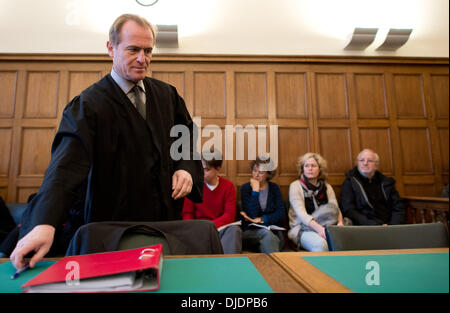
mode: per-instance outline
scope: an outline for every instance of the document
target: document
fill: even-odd
[[[275,225],[271,225],[267,226],[262,224],[254,223],[250,223],[249,226],[255,226],[260,228],[264,228],[270,230],[286,230],[285,228]]]
[[[239,221],[237,221],[227,224],[223,225],[216,229],[219,231],[221,231],[221,230],[226,228],[232,225],[239,225],[239,227],[242,223],[240,219]]]

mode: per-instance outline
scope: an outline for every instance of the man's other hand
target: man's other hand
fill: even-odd
[[[186,196],[187,195],[191,192],[193,183],[191,174],[188,172],[184,170],[178,170],[173,174],[172,181],[172,188],[173,192],[172,194],[172,198],[176,200]]]
[[[28,262],[31,269],[47,254],[51,247],[54,239],[55,229],[53,226],[47,225],[37,225],[26,235],[18,242],[15,248],[10,257],[10,259],[16,269],[22,269]],[[35,252],[29,262],[25,261],[25,256],[31,252]]]

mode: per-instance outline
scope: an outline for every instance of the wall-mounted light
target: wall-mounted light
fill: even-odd
[[[177,48],[178,46],[178,26],[176,25],[157,25],[157,27],[156,46],[160,48]]]
[[[394,51],[396,50],[405,44],[408,40],[412,32],[412,29],[390,29],[385,40],[376,50],[379,51]]]
[[[363,50],[369,46],[374,40],[376,36],[378,29],[379,28],[355,28],[353,33],[350,38],[348,42],[345,46],[344,50]]]

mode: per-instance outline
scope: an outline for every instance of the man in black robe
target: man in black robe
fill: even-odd
[[[201,161],[194,161],[192,150],[189,159],[172,160],[170,152],[172,143],[177,139],[170,136],[171,128],[176,125],[183,125],[189,129],[191,148],[193,141],[193,123],[184,102],[173,86],[146,76],[155,40],[154,28],[146,20],[134,15],[121,15],[110,28],[110,37],[107,43],[108,52],[113,60],[113,69],[109,74],[74,98],[66,107],[52,146],[52,157],[39,193],[33,198],[23,219],[18,243],[10,258],[16,268],[22,268],[25,264],[24,258],[30,251],[35,253],[29,263],[31,268],[49,251],[55,236],[55,229],[66,221],[71,207],[77,196],[76,191],[87,181],[87,191],[84,212],[84,222],[113,221],[159,221],[180,219],[183,199],[186,195],[195,202],[202,202],[203,173]]]

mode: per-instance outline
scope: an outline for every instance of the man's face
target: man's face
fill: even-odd
[[[358,169],[360,173],[366,177],[371,178],[375,173],[377,169],[377,167],[376,158],[374,153],[369,151],[363,151],[365,152],[361,153],[358,159]]]
[[[131,20],[128,20],[123,26],[121,32],[121,41],[117,46],[113,46],[111,42],[107,42],[108,53],[112,58],[114,71],[121,77],[129,81],[136,82],[145,78],[149,64],[150,64],[154,42],[151,30],[143,27]]]
[[[220,170],[220,168],[217,169],[213,167],[208,166],[208,165],[203,159],[202,162],[204,174],[204,181],[209,184],[214,184],[216,177],[218,177]]]

